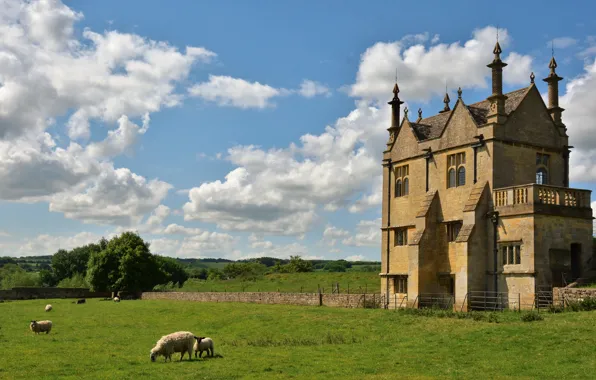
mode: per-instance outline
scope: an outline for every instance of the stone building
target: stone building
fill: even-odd
[[[592,259],[593,218],[590,203],[591,191],[569,188],[569,152],[567,129],[561,118],[563,110],[558,103],[558,83],[562,78],[557,75],[555,57],[549,62],[550,73],[544,80],[548,85],[548,106],[544,103],[531,74],[529,86],[504,94],[502,90],[502,70],[507,64],[500,59],[501,49],[497,41],[494,50],[494,59],[488,66],[492,71],[492,94],[482,102],[466,105],[459,88],[456,103],[451,108],[449,96],[445,95],[445,108],[435,115],[424,118],[420,109],[416,118],[409,116],[406,107],[401,123],[399,89],[396,82],[391,102],[392,117],[387,147],[383,154],[382,254],[381,293],[386,295],[390,307],[414,303],[433,295],[453,299],[456,308],[466,308],[473,294],[497,294],[513,308],[518,303],[531,306],[539,289],[548,289],[579,277],[586,271]]]

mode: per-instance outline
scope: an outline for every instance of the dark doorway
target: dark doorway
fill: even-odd
[[[577,243],[573,243],[571,246],[571,257],[570,255],[571,263],[571,273],[573,281],[577,280],[581,275],[581,244]]]

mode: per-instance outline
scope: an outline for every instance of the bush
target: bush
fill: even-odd
[[[64,279],[60,281],[57,285],[58,288],[89,288],[89,286],[84,277],[81,273],[77,273],[73,277]]]
[[[570,311],[587,311],[596,310],[596,297],[587,297],[585,298],[567,302],[567,309]]]
[[[527,311],[522,313],[521,317],[521,321],[525,322],[540,321],[544,319],[544,318],[541,314],[536,311],[532,310],[533,311]]]
[[[166,284],[162,284],[156,285],[153,289],[153,291],[160,292],[170,292],[175,291],[178,287],[175,283],[171,282],[170,282]]]
[[[10,289],[14,287],[36,287],[41,286],[41,282],[40,278],[38,274],[26,272],[26,271],[15,264],[5,264],[0,270],[0,289]]]

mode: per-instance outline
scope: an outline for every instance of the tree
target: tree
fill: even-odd
[[[301,272],[309,272],[313,271],[313,266],[311,262],[309,261],[304,260],[299,256],[290,256],[290,263],[288,264],[289,268],[292,273]]]
[[[176,260],[171,258],[156,255],[155,258],[161,271],[165,276],[165,282],[167,283],[171,282],[181,287],[188,278],[189,276],[182,265]],[[206,269],[205,271],[205,279],[206,277]]]
[[[143,291],[153,289],[155,285],[167,283],[171,275],[179,276],[179,281],[186,275],[169,263],[162,261],[150,252],[148,243],[144,241],[138,234],[131,232],[127,232],[113,238],[107,243],[100,242],[99,246],[106,246],[98,252],[92,252],[89,259],[86,279],[93,290],[103,291],[107,290],[112,291]],[[167,273],[161,267],[171,272]]]
[[[91,244],[75,248],[70,251],[68,251],[61,249],[52,256],[52,267],[55,277],[58,282],[64,279],[70,278],[77,274],[86,275],[87,267],[91,253],[102,251],[101,244]]]
[[[55,277],[53,272],[50,270],[46,269],[42,269],[39,273],[39,278],[42,286],[45,287],[52,287],[56,286],[58,282]]]
[[[0,270],[0,289],[10,289],[14,287],[29,286],[29,287],[34,286],[33,287],[41,285],[39,276],[37,274],[29,273],[15,264],[5,264]]]

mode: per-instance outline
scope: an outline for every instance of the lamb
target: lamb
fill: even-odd
[[[46,305],[45,310],[47,312],[51,311],[52,310],[52,306],[53,305],[50,304]]]
[[[113,299],[114,302],[120,302],[120,298],[117,296],[116,295]]]
[[[197,357],[197,352],[199,352],[199,358],[203,357],[202,356],[203,351],[207,351],[207,355],[213,357],[214,349],[214,345],[212,339],[208,337],[194,337],[196,341],[194,344],[193,349],[194,350],[195,358]]]
[[[192,360],[193,343],[197,338],[192,332],[180,331],[167,335],[163,336],[158,341],[150,353],[150,358],[152,362],[156,361],[157,356],[162,355],[165,362],[169,358],[171,362],[172,353],[180,352],[181,354],[180,362],[183,358],[185,353],[188,352],[189,360]]]
[[[30,327],[31,331],[36,333],[38,335],[40,332],[44,332],[48,335],[51,330],[52,326],[52,322],[48,320],[41,321],[37,321],[33,320],[32,322],[31,320]]]

